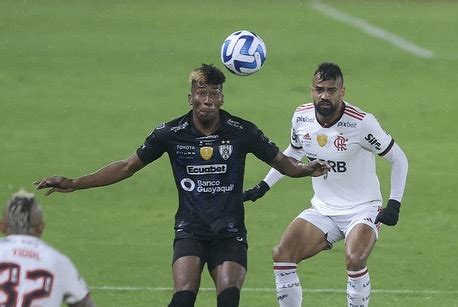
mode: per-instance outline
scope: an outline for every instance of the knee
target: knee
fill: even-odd
[[[348,253],[350,254],[346,254],[346,262],[347,270],[356,271],[354,270],[359,270],[363,269],[366,265],[366,259],[362,255],[354,253]]]
[[[280,245],[278,245],[274,247],[272,253],[272,258],[274,262],[287,261],[291,261],[290,256],[291,256],[285,248]]]

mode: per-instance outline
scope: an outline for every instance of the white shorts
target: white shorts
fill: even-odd
[[[328,244],[330,249],[334,243],[346,238],[350,231],[358,224],[365,224],[371,227],[375,232],[376,238],[377,240],[380,228],[380,223],[375,224],[374,222],[381,208],[379,205],[368,205],[362,207],[361,211],[354,214],[329,216],[323,215],[317,210],[313,208],[306,209],[299,214],[298,217],[309,222],[317,227],[325,233]]]

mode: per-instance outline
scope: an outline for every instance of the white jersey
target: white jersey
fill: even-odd
[[[36,237],[24,235],[11,235],[4,238],[0,239],[0,306],[61,306],[62,301],[70,305],[84,299],[88,293],[88,289],[84,281],[79,275],[75,267],[68,258]]]
[[[322,127],[316,118],[314,105],[311,103],[302,105],[297,108],[292,118],[291,145],[307,156],[309,160],[320,159],[328,161],[331,169],[327,176],[316,177],[312,178],[314,193],[311,205],[325,215],[335,215],[350,214],[358,212],[363,204],[371,203],[381,205],[382,201],[379,182],[376,173],[375,154],[382,156],[388,152],[394,143],[392,137],[383,130],[374,116],[344,101],[344,111],[341,117],[331,127]]]

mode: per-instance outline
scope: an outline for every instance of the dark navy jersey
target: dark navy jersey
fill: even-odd
[[[267,138],[253,123],[231,115],[227,111],[220,110],[220,128],[211,135],[204,135],[195,128],[192,121],[192,111],[185,115],[157,127],[146,139],[143,145],[137,149],[137,155],[144,164],[148,164],[162,156],[164,152],[168,152],[179,196],[179,205],[175,218],[175,228],[177,236],[182,232],[204,237],[221,237],[238,236],[246,234],[246,230],[244,222],[244,208],[242,198],[243,183],[246,155],[251,152],[258,158],[268,163],[272,161],[279,151],[278,147]]]

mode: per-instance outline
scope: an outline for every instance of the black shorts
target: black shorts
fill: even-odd
[[[202,266],[206,263],[210,272],[219,265],[226,261],[236,262],[247,269],[247,252],[248,246],[246,240],[246,236],[240,236],[236,237],[207,239],[196,238],[176,238],[174,241],[174,249],[173,262],[182,257],[187,256],[198,256],[202,261]]]

